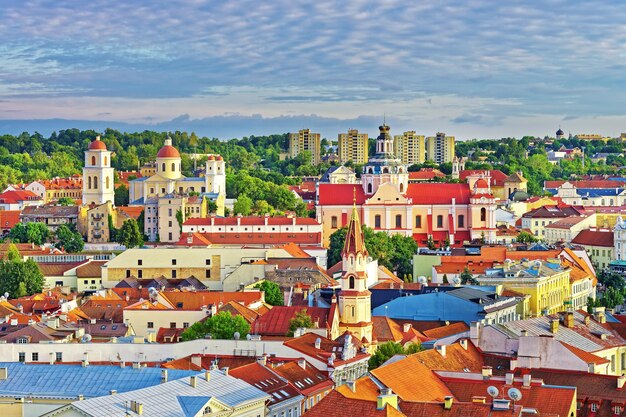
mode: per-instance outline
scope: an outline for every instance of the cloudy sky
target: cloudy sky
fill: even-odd
[[[130,1],[0,0],[0,132],[81,127],[134,129],[193,130],[204,135],[226,137],[284,132],[309,127],[329,137],[353,127],[375,134],[384,114],[395,133],[411,129],[430,136],[438,130],[462,138],[553,134],[559,126],[569,133],[599,133],[615,136],[626,130],[626,8],[621,1],[528,0],[412,1],[303,1],[293,0]]]

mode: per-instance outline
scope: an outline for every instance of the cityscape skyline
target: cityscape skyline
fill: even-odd
[[[385,114],[395,133],[413,129],[430,135],[440,130],[461,139],[553,134],[560,125],[567,133],[596,133],[618,137],[626,121],[622,106],[626,28],[609,23],[626,16],[619,2],[605,1],[593,5],[576,1],[510,2],[474,1],[461,5],[448,1],[425,5],[391,1],[380,2],[354,1],[338,4],[322,1],[310,6],[281,1],[260,5],[246,0],[219,5],[202,2],[146,2],[141,5],[39,1],[27,4],[6,4],[0,11],[4,24],[0,31],[3,41],[0,51],[0,128],[9,133],[37,130],[44,134],[62,128],[108,126],[122,130],[193,130],[202,135],[226,138],[294,131],[308,127],[331,139],[351,127],[373,133]]]

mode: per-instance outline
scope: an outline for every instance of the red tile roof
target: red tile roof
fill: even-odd
[[[409,184],[407,188],[406,197],[411,198],[413,205],[426,205],[451,204],[453,197],[457,205],[462,204],[469,204],[470,200],[470,190],[467,184],[430,183],[416,183]]]
[[[505,181],[508,177],[506,174],[499,170],[463,170],[459,172],[459,177],[461,181],[465,181],[469,176],[478,175],[490,175],[490,182],[491,186],[503,186]]]
[[[414,172],[409,172],[409,180],[413,180],[417,181],[422,180],[431,180],[435,178],[444,178],[445,174],[439,170],[434,168],[423,168],[418,171]]]
[[[143,207],[139,206],[117,206],[116,209],[120,212],[126,215],[127,217],[137,219],[143,211]]]
[[[544,189],[554,189],[558,188],[562,185],[567,182],[571,183],[575,188],[589,188],[608,189],[612,189],[624,186],[626,182],[622,181],[606,180],[585,180],[575,181],[556,180],[552,181],[544,181]]]
[[[270,405],[277,404],[298,396],[299,392],[291,385],[280,378],[280,376],[268,367],[255,362],[234,369],[229,371],[229,375],[242,380],[254,386],[270,395]]]
[[[262,300],[262,292],[258,291],[234,292],[198,291],[167,291],[160,293],[162,297],[178,310],[198,310],[203,306],[225,304],[231,301],[236,301],[245,305],[249,305]]]
[[[262,233],[249,231],[251,232],[228,232],[203,233],[193,232],[190,244],[188,238],[188,233],[182,233],[180,239],[176,244],[180,246],[208,246],[209,244],[224,245],[256,245],[260,244],[269,245],[278,245],[288,243],[292,243],[306,245],[320,245],[322,240],[322,236],[321,232],[316,233],[294,232],[277,233],[275,232],[266,232]]]
[[[197,218],[191,218],[185,221],[183,225],[207,226],[211,226],[213,221],[213,226],[230,226],[245,225],[260,226],[265,225],[265,221],[269,226],[291,225],[295,223],[297,225],[320,225],[315,219],[306,217],[289,217],[283,216],[273,217],[251,216],[241,216],[239,217],[219,217]]]
[[[305,361],[291,361],[279,365],[274,368],[274,371],[286,379],[292,384],[305,396],[313,395],[319,391],[331,388],[334,384],[330,378],[319,370]]]
[[[399,417],[405,415],[387,403],[384,409],[378,410],[374,402],[343,397],[338,391],[331,391],[331,393],[324,398],[312,408],[304,413],[302,417],[340,417],[347,416],[372,417]]]
[[[37,195],[31,191],[27,190],[8,190],[0,194],[0,204],[16,204],[23,201],[34,201],[41,200],[41,197]]]
[[[275,306],[269,312],[255,320],[252,326],[252,332],[264,335],[285,336],[289,331],[290,320],[299,312],[303,310],[309,315],[319,328],[327,328],[330,324],[328,321],[329,309],[320,307],[294,306]]]
[[[571,242],[573,244],[593,246],[607,247],[612,248],[614,247],[614,235],[612,231],[601,231],[589,229],[585,229],[580,232]]]
[[[336,367],[344,363],[368,359],[371,355],[358,351],[355,358],[345,361],[341,359],[341,354],[343,350],[344,342],[340,341],[331,340],[313,333],[307,333],[299,337],[286,340],[283,344],[308,356],[326,363],[334,352],[337,358],[333,361]],[[318,350],[315,346],[315,341],[319,338],[320,340],[320,347]]]
[[[320,183],[318,193],[318,205],[353,205],[353,196],[356,196],[356,205],[361,205],[365,202],[366,198],[363,188],[360,184],[326,184]],[[354,195],[354,190],[356,190],[356,195]]]
[[[0,230],[10,230],[15,224],[19,223],[20,219],[20,215],[21,211],[17,210],[0,210]]]
[[[180,158],[180,154],[178,150],[174,147],[170,145],[165,145],[158,151],[157,155],[157,158]]]
[[[443,402],[403,402],[400,407],[403,413],[411,417],[420,417],[424,416],[433,417],[459,417],[463,416],[480,417],[518,417],[526,414],[522,412],[522,407],[516,404],[514,408],[511,404],[511,408],[504,410],[493,410],[491,404],[487,403],[481,403],[453,401],[450,410],[445,410]],[[558,417],[556,416],[548,416],[551,417]]]
[[[37,266],[44,276],[62,276],[66,272],[86,262],[84,261],[80,262],[56,263],[37,263]]]
[[[101,277],[101,268],[108,261],[92,261],[88,263],[77,268],[76,273],[78,278],[82,278]]]

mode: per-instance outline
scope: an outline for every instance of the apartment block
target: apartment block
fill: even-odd
[[[289,133],[289,157],[294,158],[304,151],[309,151],[311,154],[311,164],[318,165],[321,161],[321,143],[320,134],[311,132],[310,129],[303,129],[296,133]]]
[[[415,131],[408,131],[403,133],[403,135],[398,135],[394,136],[394,149],[396,158],[400,159],[403,164],[407,165],[420,164],[424,163],[426,154],[425,141],[424,135],[417,135]]]
[[[455,136],[446,136],[445,133],[438,132],[435,137],[427,137],[425,141],[426,143],[426,159],[434,162],[438,164],[452,162],[455,155]]]
[[[364,164],[368,162],[368,134],[364,133],[359,133],[357,129],[352,129],[345,133],[340,133],[338,136],[338,151],[340,163],[345,163],[351,160],[353,163]]]

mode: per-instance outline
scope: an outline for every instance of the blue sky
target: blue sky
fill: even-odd
[[[430,135],[439,130],[462,138],[553,134],[559,126],[571,133],[600,133],[614,136],[626,130],[626,8],[621,1],[391,1],[322,1],[302,2],[297,0],[249,1],[128,1],[0,0],[0,120],[0,129],[17,131],[89,125],[118,127],[127,130],[145,128],[195,130],[203,135],[228,137],[283,132],[309,127],[331,137],[349,128],[358,128],[375,135],[384,113],[395,134],[407,129]]]

